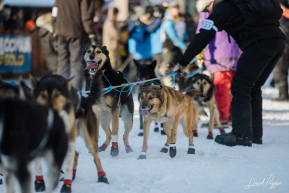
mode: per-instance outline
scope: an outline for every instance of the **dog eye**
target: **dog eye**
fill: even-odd
[[[200,84],[198,81],[197,84]]]
[[[143,95],[142,97],[141,95],[141,99],[144,99]]]
[[[88,50],[87,53],[91,53],[91,50]]]
[[[53,96],[56,98],[59,97],[59,93],[57,93]]]
[[[98,54],[102,53],[100,52],[102,51],[97,51]]]
[[[152,100],[154,98],[151,96],[150,95],[149,100]]]
[[[207,82],[204,82],[204,84],[207,84]]]
[[[41,97],[44,99],[46,99],[46,95],[45,94],[41,94]]]

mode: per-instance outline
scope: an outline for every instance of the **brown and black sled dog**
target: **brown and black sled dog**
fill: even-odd
[[[104,102],[101,113],[100,117],[101,121],[101,125],[106,134],[106,139],[103,145],[99,148],[99,152],[104,151],[109,145],[112,139],[112,145],[110,155],[113,156],[117,156],[119,152],[118,144],[118,140],[119,118],[120,117],[124,123],[125,131],[123,137],[126,153],[132,152],[133,151],[129,144],[128,136],[132,128],[133,122],[133,116],[134,104],[132,96],[130,92],[122,92],[120,98],[120,88],[118,88],[117,91],[113,89],[112,91],[104,95]],[[127,82],[125,78],[121,72],[113,70],[110,63],[109,53],[106,47],[102,46],[88,45],[83,52],[82,63],[84,68],[86,69],[84,74],[86,82],[86,90],[90,90],[92,78],[99,76],[103,79],[99,84],[103,83],[105,88],[111,86],[115,86],[123,84]],[[112,121],[112,131],[110,128],[110,124]],[[123,108],[121,110],[120,102]],[[125,87],[124,90],[128,90]],[[99,73],[96,72],[103,72]]]
[[[181,121],[185,135],[189,138],[189,143],[188,154],[194,154],[195,150],[193,146],[193,129],[195,122],[196,109],[192,99],[196,96],[203,96],[202,92],[198,90],[189,90],[184,94],[181,92],[174,90],[173,88],[162,85],[151,85],[146,87],[142,87],[139,96],[139,100],[143,117],[144,115],[144,134],[142,152],[138,159],[146,159],[146,154],[148,147],[148,142],[149,128],[152,121],[160,122],[163,123],[163,129],[167,135],[167,140],[165,145],[160,152],[167,153],[170,148],[170,157],[172,158],[176,156],[176,149],[177,131],[180,120]]]

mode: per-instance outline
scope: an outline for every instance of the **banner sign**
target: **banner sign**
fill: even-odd
[[[4,35],[0,34],[0,73],[24,73],[29,72],[31,71],[32,61],[32,43],[31,38],[30,36],[12,35]]]

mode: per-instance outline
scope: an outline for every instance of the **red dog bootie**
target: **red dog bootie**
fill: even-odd
[[[104,171],[100,171],[102,172],[98,172],[98,182],[102,182],[108,184],[110,184],[108,182],[108,178],[107,180],[106,175]]]
[[[213,139],[213,133],[211,132],[209,132],[207,138],[208,139]]]

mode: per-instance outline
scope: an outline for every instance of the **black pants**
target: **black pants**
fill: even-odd
[[[284,52],[282,56],[276,66],[273,71],[274,77],[274,81],[278,84],[279,94],[279,98],[282,99],[288,99],[288,78],[289,60],[289,48],[287,47]]]
[[[262,138],[263,133],[262,116],[262,95],[261,86],[263,85],[275,66],[282,54],[285,48],[285,40],[279,39],[274,39],[270,40],[264,40],[252,45],[244,51],[239,60],[237,65],[237,69],[232,81],[231,91],[233,96],[232,103],[232,123],[233,129],[236,134],[258,138]]]
[[[74,77],[72,81],[71,82],[73,87],[79,91],[81,91],[84,78],[83,71],[84,73],[84,69],[81,63],[81,59],[83,50],[84,50],[86,45],[90,43],[89,40],[84,40],[75,38],[71,38],[60,36],[58,38],[58,63],[57,74],[64,76],[64,78],[68,79],[72,77]]]

